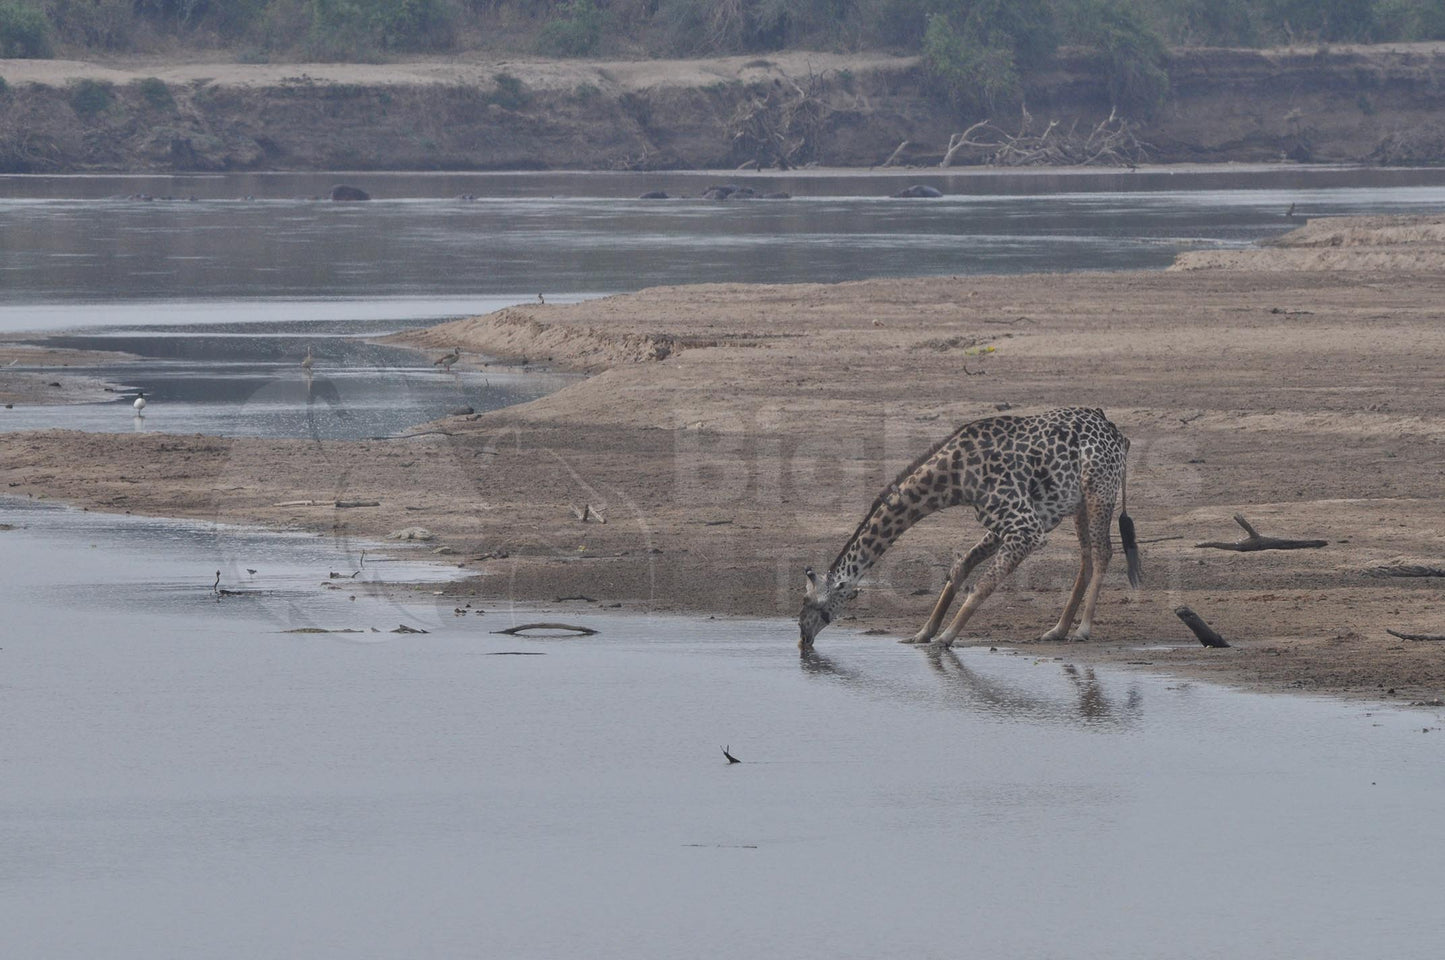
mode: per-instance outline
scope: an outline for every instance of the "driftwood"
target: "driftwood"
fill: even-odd
[[[320,500],[306,499],[302,500],[285,501],[273,504],[274,507],[311,506],[321,506],[342,509],[347,508],[376,507],[380,506],[380,501],[374,500]]]
[[[1227,648],[1231,645],[1226,641],[1189,607],[1181,605],[1175,608],[1174,612],[1195,635],[1204,647]]]
[[[1438,567],[1422,564],[1415,564],[1400,562],[1389,562],[1369,567],[1363,571],[1365,575],[1378,578],[1391,577],[1413,578],[1418,577],[1445,577],[1445,568]]]
[[[1246,538],[1232,542],[1209,541],[1196,544],[1196,548],[1209,548],[1245,552],[1275,549],[1282,550],[1320,548],[1328,544],[1328,540],[1310,540],[1286,539],[1262,536],[1241,514],[1235,514],[1233,518],[1248,534]]]
[[[500,634],[523,635],[526,631],[537,630],[552,630],[571,631],[580,636],[588,636],[598,634],[597,630],[581,626],[551,622],[540,622],[519,625],[492,632]]]
[[[1416,641],[1445,641],[1445,634],[1420,634],[1400,632],[1387,628],[1386,632],[1391,635],[1401,639]]]
[[[776,84],[758,88],[752,97],[739,104],[725,127],[736,153],[756,159],[760,166],[776,166],[781,170],[788,170],[814,158],[833,108],[825,101],[822,76],[811,74],[804,80],[805,86],[789,76]]]
[[[1050,121],[1040,133],[1033,132],[1034,118],[1025,110],[1017,133],[1008,133],[988,119],[975,123],[962,133],[950,135],[948,148],[939,166],[949,167],[960,149],[967,147],[979,151],[985,163],[1004,166],[1043,165],[1102,165],[1133,166],[1148,159],[1148,146],[1136,137],[1134,125],[1114,112],[1091,129],[1079,131],[1077,120],[1066,129],[1061,129],[1059,120]]]
[[[570,507],[572,513],[576,519],[582,522],[595,522],[604,524],[607,522],[604,516],[589,503],[580,508],[574,505]]]
[[[880,166],[885,167],[892,166],[898,158],[910,144],[910,140],[904,139],[898,146]]]

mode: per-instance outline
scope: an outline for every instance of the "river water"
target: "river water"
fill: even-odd
[[[1436,957],[1445,929],[1437,901],[1445,743],[1441,712],[1269,696],[975,648],[941,656],[837,629],[800,661],[792,623],[543,612],[417,593],[397,600],[376,579],[429,580],[449,571],[397,562],[375,545],[74,511],[0,499],[0,955],[17,960],[483,957],[713,957],[1282,958]],[[383,332],[544,296],[551,302],[666,283],[724,280],[819,281],[883,275],[1163,266],[1180,248],[1246,244],[1294,226],[1284,215],[1445,210],[1445,172],[1271,170],[916,177],[949,189],[943,201],[885,200],[899,178],[807,175],[768,183],[798,199],[740,204],[629,199],[647,188],[695,194],[715,176],[557,175],[0,178],[0,333],[61,345],[131,349],[144,359],[91,370],[152,395],[144,428],[317,437],[387,434],[456,403],[514,402],[561,385],[511,368],[435,372],[428,358],[363,342]],[[1,411],[0,425],[132,430],[129,400]],[[492,632],[522,620],[567,618],[601,630],[587,640],[516,639]],[[339,180],[357,181],[380,199],[353,207],[303,200]],[[296,366],[308,343],[321,361],[309,382]]]
[[[1308,217],[1357,213],[1416,213],[1445,210],[1445,170],[1272,167],[877,174],[806,172],[784,176],[696,174],[283,174],[155,176],[0,177],[0,335],[34,332],[33,343],[132,351],[145,363],[74,369],[122,385],[113,402],[80,406],[44,405],[0,413],[0,431],[48,427],[345,438],[385,435],[464,407],[485,410],[537,397],[567,380],[462,365],[453,377],[434,370],[431,358],[364,343],[371,336],[542,298],[555,303],[656,285],[713,281],[829,282],[869,277],[1164,267],[1184,248],[1243,246],[1291,229]],[[697,199],[708,184],[731,180],[793,199],[720,202]],[[314,200],[341,179],[361,184],[376,197],[369,203],[340,204]],[[913,182],[938,186],[947,196],[934,200],[895,200],[888,195]],[[129,419],[130,400],[143,389],[151,403],[143,422]],[[298,364],[308,345],[317,353],[316,379],[302,378]],[[640,201],[638,194],[655,188],[677,199]]]
[[[225,319],[313,319],[319,309],[335,317],[335,302],[366,302],[362,315],[392,319],[480,312],[503,301],[622,292],[653,285],[715,281],[826,282],[885,276],[1163,267],[1181,248],[1244,245],[1288,230],[1309,216],[1445,210],[1445,171],[1273,167],[1225,171],[1164,171],[880,176],[822,174],[742,179],[737,182],[793,194],[787,201],[637,200],[651,187],[691,198],[726,174],[250,175],[165,177],[0,177],[0,331],[136,322],[135,311],[109,312],[117,304],[166,302],[168,320],[220,305]],[[340,179],[358,182],[376,197],[370,203],[340,204],[310,200]],[[948,195],[938,200],[894,200],[886,195],[914,181],[938,185]]]
[[[1439,850],[1445,849],[1445,721],[1440,712],[1262,695],[973,647],[939,655],[838,629],[801,661],[790,622],[542,612],[419,594],[398,600],[375,585],[376,570],[401,580],[442,575],[342,541],[72,511],[0,498],[0,551],[27,559],[0,576],[0,771],[0,935],[7,960],[475,957],[715,958],[1052,957],[1107,960],[1436,957],[1445,932],[1438,901]],[[585,639],[517,639],[494,632],[526,620],[565,618],[601,631]]]

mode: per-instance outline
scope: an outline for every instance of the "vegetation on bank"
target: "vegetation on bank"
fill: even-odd
[[[376,61],[400,55],[474,50],[559,56],[671,57],[764,52],[786,48],[921,53],[935,95],[963,109],[991,112],[1020,104],[1029,78],[1045,67],[1062,45],[1094,50],[1114,104],[1135,116],[1147,115],[1168,94],[1167,51],[1171,45],[1252,46],[1445,39],[1445,4],[1438,0],[0,0],[0,57],[41,57],[213,51],[248,63],[305,59]]]

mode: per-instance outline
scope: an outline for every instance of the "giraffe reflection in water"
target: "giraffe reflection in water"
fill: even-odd
[[[1062,722],[1096,728],[1121,728],[1131,726],[1143,717],[1143,697],[1137,685],[1131,684],[1123,695],[1111,695],[1092,667],[1079,667],[1070,663],[1058,664],[1071,689],[1066,695],[1053,695],[988,676],[968,666],[953,649],[932,645],[918,648],[939,683],[932,686],[899,684],[895,678],[875,675],[812,649],[800,651],[800,666],[805,673],[838,682],[884,698],[928,701],[983,715],[1038,722]]]

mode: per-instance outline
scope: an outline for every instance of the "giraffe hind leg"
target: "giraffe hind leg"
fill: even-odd
[[[1089,639],[1096,608],[1112,553],[1110,526],[1113,515],[1113,499],[1114,491],[1110,489],[1108,497],[1086,495],[1086,503],[1089,507],[1089,547],[1091,574],[1079,626],[1068,639],[1076,641],[1085,641]]]
[[[1057,624],[1038,639],[1042,642],[1058,641],[1068,635],[1091,577],[1092,564],[1091,553],[1090,532],[1086,507],[1082,503],[1074,517],[1080,548],[1080,566],[1067,602]]]
[[[969,552],[954,563],[929,619],[918,633],[899,642],[907,644],[918,644],[930,642],[937,632],[960,587],[974,568],[996,552],[1000,542],[997,536],[990,532],[983,537]]]

